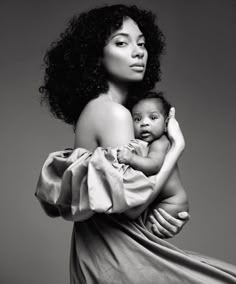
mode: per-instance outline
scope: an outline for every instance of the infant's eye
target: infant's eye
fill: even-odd
[[[134,117],[133,121],[134,119],[134,122],[140,122],[141,120],[141,118],[139,117]]]
[[[158,117],[156,116],[152,116],[151,119],[154,120],[158,119]]]

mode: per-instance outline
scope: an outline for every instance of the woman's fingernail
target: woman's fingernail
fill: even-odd
[[[177,215],[181,218],[186,218],[188,215],[188,213],[186,212],[181,212]]]
[[[175,108],[173,107],[170,109],[169,116],[174,116],[175,114]]]

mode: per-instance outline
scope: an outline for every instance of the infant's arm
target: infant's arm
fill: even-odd
[[[149,151],[146,157],[143,157],[136,154],[127,149],[120,150],[118,153],[118,158],[119,162],[124,163],[129,165],[133,168],[137,170],[141,171],[147,176],[154,175],[158,173],[164,161],[165,157],[166,154],[169,147],[169,142],[168,138],[164,135],[162,137],[155,141],[151,143],[149,147]]]

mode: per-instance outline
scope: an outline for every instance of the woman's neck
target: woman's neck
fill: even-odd
[[[102,96],[103,96],[110,100],[120,104],[124,104],[126,100],[128,92],[128,89],[127,84],[120,84],[109,81],[108,83],[109,89],[108,87],[108,91],[106,94],[102,94]]]

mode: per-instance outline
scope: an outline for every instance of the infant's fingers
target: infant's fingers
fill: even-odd
[[[121,156],[119,152],[117,154],[117,159],[120,163],[122,157]]]
[[[165,211],[164,209],[160,208],[158,210],[159,212],[166,221],[167,221],[172,225],[178,228],[181,228],[183,224],[182,225],[182,221],[176,218],[175,218]]]
[[[120,155],[124,154],[125,150],[124,152],[124,149],[119,149],[118,151],[117,149],[117,154]]]
[[[123,149],[130,150],[130,147],[128,145],[124,145],[123,148]]]

